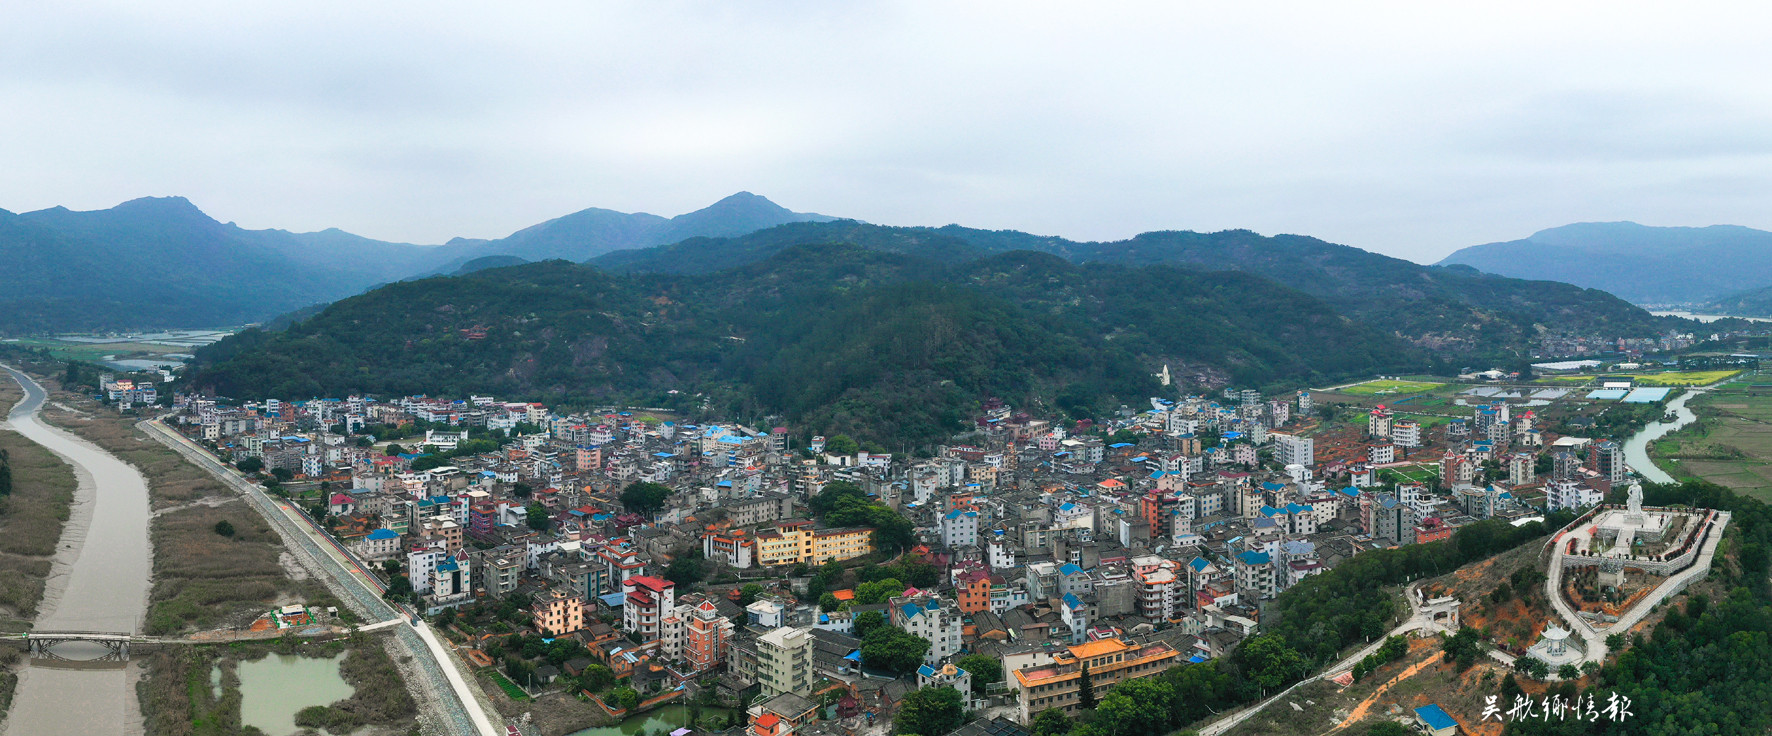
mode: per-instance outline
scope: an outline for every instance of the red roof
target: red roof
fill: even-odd
[[[655,577],[649,576],[635,576],[627,579],[627,583],[661,593],[674,587],[674,583],[670,581]]]
[[[350,504],[354,502],[354,499],[349,495],[340,493],[336,493],[331,496],[330,501],[331,505],[339,505]]]

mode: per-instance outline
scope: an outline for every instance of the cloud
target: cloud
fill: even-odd
[[[392,240],[438,242],[453,236],[493,237],[589,205],[673,215],[748,189],[792,207],[896,224],[962,223],[1087,238],[1123,238],[1144,230],[1241,228],[1310,234],[1428,262],[1461,245],[1509,239],[1569,221],[1602,219],[1771,226],[1763,164],[1772,109],[1771,48],[1757,37],[1767,11],[1749,5],[1501,4],[1474,7],[1365,3],[852,3],[317,2],[288,6],[203,2],[148,7],[122,3],[38,4],[9,9],[0,44],[0,208],[102,207],[145,194],[180,194],[245,227],[339,228]]]

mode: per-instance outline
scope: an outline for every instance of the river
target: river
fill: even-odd
[[[1673,477],[1655,465],[1648,454],[1648,447],[1654,441],[1696,420],[1696,415],[1684,405],[1700,391],[1689,390],[1667,403],[1666,408],[1675,412],[1676,418],[1673,422],[1659,421],[1651,423],[1627,440],[1624,448],[1626,464],[1648,481],[1656,483],[1674,483]]]
[[[150,508],[146,481],[136,469],[93,444],[39,421],[38,412],[47,397],[41,386],[12,368],[0,366],[25,389],[26,396],[9,414],[8,427],[54,452],[74,468],[79,483],[69,521],[65,526],[35,627],[39,630],[69,630],[138,633],[144,616],[151,579]],[[7,736],[25,736],[141,733],[142,725],[137,700],[124,669],[62,669],[23,665],[12,708],[3,727]],[[76,644],[57,646],[57,652],[70,657],[80,656]]]

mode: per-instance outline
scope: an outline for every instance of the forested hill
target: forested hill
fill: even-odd
[[[1079,265],[1046,253],[1012,252],[956,263],[844,245],[796,245],[750,263],[713,274],[612,274],[589,266],[553,261],[394,284],[340,302],[282,332],[247,331],[202,351],[189,384],[235,398],[483,393],[581,405],[620,401],[734,412],[744,418],[778,413],[813,429],[872,438],[897,448],[957,431],[980,400],[990,395],[1088,416],[1157,392],[1152,374],[1168,363],[1173,373],[1213,384],[1307,383],[1398,367],[1412,358],[1400,341],[1339,315],[1319,299],[1249,273],[1210,273],[1167,266]]]
[[[1079,242],[1012,231],[991,231],[952,226],[937,228],[875,226],[851,221],[787,224],[736,238],[696,238],[672,245],[607,254],[591,262],[613,270],[629,272],[705,273],[761,259],[792,245],[810,242],[849,242],[868,249],[912,254],[942,261],[965,261],[985,254],[1016,250],[1034,250],[1058,255],[1072,261],[1137,265],[1167,264],[1214,270],[1239,270],[1258,274],[1326,300],[1345,315],[1382,328],[1434,352],[1456,358],[1521,355],[1530,339],[1545,328],[1618,336],[1650,336],[1685,323],[1655,316],[1606,292],[1550,281],[1532,281],[1484,274],[1470,268],[1426,266],[1308,237],[1286,235],[1267,237],[1245,230],[1204,233],[1177,231],[1150,232],[1121,242]]]

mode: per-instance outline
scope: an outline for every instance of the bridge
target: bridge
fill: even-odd
[[[129,633],[77,631],[33,631],[5,638],[25,642],[32,658],[37,659],[68,661],[123,662],[128,660],[130,643],[148,643],[156,641],[148,637],[137,636]],[[60,644],[76,641],[98,643],[107,651],[99,657],[85,660],[71,660],[58,654],[53,650]]]

